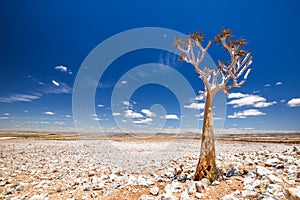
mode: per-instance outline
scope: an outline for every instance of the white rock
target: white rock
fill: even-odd
[[[180,196],[180,200],[191,200],[191,197],[190,199],[189,195],[187,191],[183,191],[185,192],[182,192]]]
[[[247,176],[249,177],[244,178],[243,180],[243,184],[245,187],[248,186],[254,182],[256,180],[254,178]]]
[[[273,183],[282,183],[283,181],[279,178],[276,176],[272,174],[267,176],[269,180]]]
[[[198,193],[202,193],[206,190],[206,186],[200,181],[195,181],[195,184],[196,190]]]
[[[144,177],[140,175],[137,180],[137,185],[142,186],[148,187],[149,185],[148,180]]]
[[[237,197],[236,198],[234,194],[229,194],[224,196],[219,200],[239,200]]]
[[[212,183],[213,186],[221,184],[220,183],[220,181],[217,181],[217,180]]]
[[[156,186],[152,187],[150,190],[150,194],[155,195],[157,195],[159,192],[159,188]]]
[[[257,197],[258,195],[259,194],[255,191],[251,190],[243,190],[242,193],[242,197]]]
[[[110,180],[113,181],[117,178],[117,175],[113,174],[110,174],[109,177]]]
[[[278,198],[270,194],[264,194],[264,195],[259,197],[259,200],[278,200]]]
[[[278,193],[281,193],[281,187],[279,185],[273,184],[268,184],[267,189],[266,187],[267,192],[274,195],[278,195]]]
[[[204,187],[208,187],[208,186],[210,183],[209,179],[205,178],[204,178],[200,181],[206,186]]]
[[[44,194],[36,195],[32,196],[29,200],[48,200],[49,199],[48,194],[49,193],[42,193]]]
[[[197,189],[196,191],[196,185],[194,181],[188,181],[187,184],[187,190],[188,194],[191,194],[189,195],[196,193]]]
[[[129,185],[137,185],[137,178],[135,176],[131,175],[130,175],[127,182]]]
[[[167,194],[165,193],[160,195],[155,199],[158,200],[177,200],[177,197],[172,195],[173,194]]]
[[[155,199],[151,196],[147,195],[143,194],[145,195],[140,196],[139,199],[140,200],[153,200]]]
[[[176,188],[178,184],[179,183],[174,181],[170,184],[167,184],[164,189],[164,192],[167,194],[173,194],[171,193],[175,192]]]
[[[114,193],[114,191],[112,190],[106,190],[103,194],[103,196],[112,196]]]
[[[265,165],[271,167],[271,166],[275,166],[280,163],[282,162],[277,158],[269,158],[271,159],[268,159],[265,161]]]
[[[15,190],[18,191],[23,191],[24,190],[24,186],[25,185],[21,184],[17,186]]]
[[[265,176],[271,174],[272,174],[272,172],[264,167],[260,166],[256,166],[256,173],[260,176]]]
[[[300,200],[300,186],[296,187],[298,188],[286,188],[284,191],[284,195],[290,200]]]
[[[103,189],[105,185],[104,182],[99,182],[98,184],[94,184],[92,187],[93,190],[102,190]]]
[[[197,199],[201,199],[203,197],[202,193],[196,192],[195,196]]]

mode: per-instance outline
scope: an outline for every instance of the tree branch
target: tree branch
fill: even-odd
[[[218,69],[210,69],[206,66],[202,69],[199,68],[200,63],[202,62],[208,50],[212,43],[210,40],[205,48],[204,48],[201,43],[203,40],[203,34],[196,32],[190,35],[187,40],[183,42],[180,40],[175,40],[175,45],[179,50],[181,54],[180,59],[184,61],[193,65],[200,78],[202,79],[205,86],[205,90],[208,90],[212,92],[212,95],[215,95],[218,91],[223,90],[228,96],[229,92],[227,91],[234,87],[241,87],[246,81],[251,70],[249,67],[252,63],[252,58],[251,53],[244,50],[244,45],[248,43],[243,39],[231,40],[231,31],[227,29],[223,29],[215,38],[216,42],[221,43],[222,47],[230,54],[230,59],[228,63],[218,61]],[[242,80],[240,80],[243,74],[245,74]],[[231,81],[232,80],[231,84],[227,84]]]

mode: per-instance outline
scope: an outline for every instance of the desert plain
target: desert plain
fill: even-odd
[[[225,200],[250,199],[300,199],[300,133],[278,134],[262,134],[218,135],[215,139],[216,145],[217,165],[223,172],[223,177],[219,180],[211,182],[205,178],[200,181],[193,181],[192,177],[197,164],[200,152],[201,136],[166,134],[160,134],[142,137],[131,134],[121,135],[79,135],[70,133],[26,132],[1,132],[0,137],[0,199],[14,200],[21,199],[37,200],[42,199],[129,199],[151,200],[176,199],[186,200],[191,199],[221,199]]]

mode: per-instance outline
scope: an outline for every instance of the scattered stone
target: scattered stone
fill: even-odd
[[[152,187],[150,190],[150,194],[154,195],[158,195],[159,191],[159,188],[156,186]]]
[[[210,180],[206,178],[204,178],[200,181],[205,185],[203,186],[208,187],[209,183],[210,185]]]
[[[240,200],[233,194],[229,194],[224,196],[219,200]]]
[[[204,182],[199,181],[195,181],[196,192],[201,193],[205,192],[206,188],[206,186],[202,183]]]
[[[147,195],[143,194],[145,195],[140,196],[139,199],[140,200],[153,200],[155,199],[151,196]]]
[[[282,162],[277,158],[269,158],[271,159],[267,159],[265,162],[265,166],[272,167],[274,167],[278,164]]]
[[[264,176],[272,174],[272,172],[264,167],[260,166],[256,166],[256,171],[257,175],[262,176]]]
[[[196,185],[194,181],[188,181],[187,184],[187,193],[190,195],[196,193],[197,189],[196,190]]]
[[[214,181],[213,181],[211,185],[216,186],[214,185],[219,185],[220,183],[221,182],[216,180]]]
[[[273,183],[282,183],[283,181],[279,178],[272,174],[270,175],[268,175],[267,178]]]
[[[49,200],[48,193],[42,193],[44,194],[36,195],[35,195],[28,199],[31,200]]]
[[[182,192],[180,196],[180,200],[191,200],[191,197],[190,199],[189,195],[187,191],[183,191],[185,192]]]
[[[256,191],[252,190],[243,190],[242,193],[242,197],[257,197],[258,195],[258,193]]]
[[[164,192],[167,194],[173,194],[171,193],[175,192],[176,189],[178,185],[178,182],[177,181],[173,181],[171,184],[167,184],[164,189]]]
[[[298,188],[288,188],[284,189],[284,194],[288,200],[300,200],[300,186],[296,187]]]
[[[18,191],[23,191],[24,189],[24,185],[21,184],[17,186],[15,190]]]
[[[91,198],[97,198],[98,197],[98,193],[94,191],[91,193]]]
[[[105,192],[104,190],[103,196],[111,196],[115,193],[114,192],[113,190],[106,190]]]
[[[195,197],[198,199],[202,199],[203,196],[202,193],[196,192]]]
[[[177,197],[172,195],[173,194],[167,194],[165,193],[160,195],[155,199],[158,200],[177,200]]]

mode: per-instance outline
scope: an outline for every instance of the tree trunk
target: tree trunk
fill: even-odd
[[[216,166],[215,153],[214,135],[213,124],[213,113],[212,111],[213,97],[210,92],[211,91],[207,91],[206,101],[205,104],[204,117],[202,135],[201,151],[199,160],[194,177],[192,178],[196,181],[200,180],[203,178],[207,178],[211,181],[215,179],[215,173],[218,171]]]

